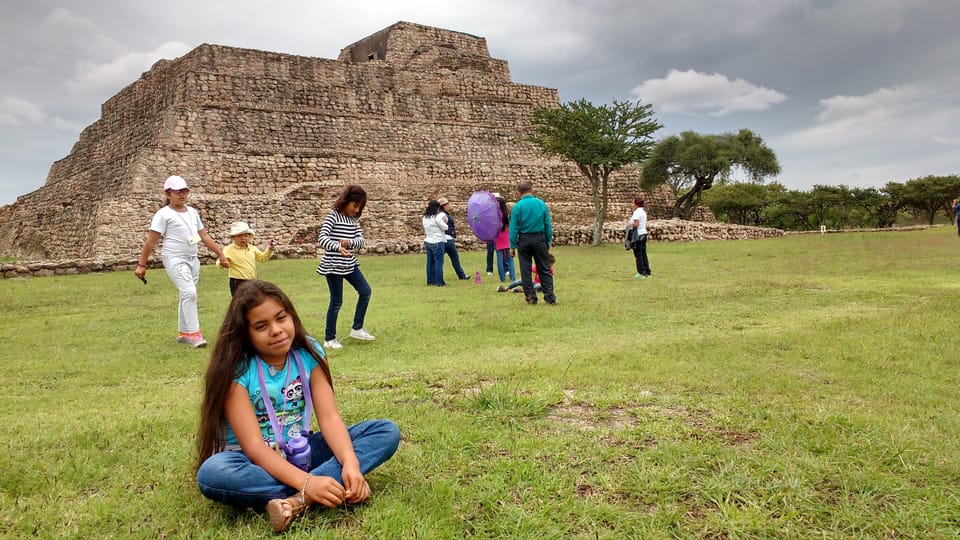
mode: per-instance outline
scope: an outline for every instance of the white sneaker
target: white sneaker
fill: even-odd
[[[375,340],[375,337],[365,330],[366,329],[360,328],[362,329],[352,329],[350,333],[350,337],[361,340],[370,341]]]
[[[342,349],[343,345],[336,339],[333,339],[328,341],[324,341],[323,345],[325,349]]]

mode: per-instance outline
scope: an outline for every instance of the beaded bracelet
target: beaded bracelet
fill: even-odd
[[[308,475],[300,491],[299,497],[299,501],[301,505],[305,505],[306,501],[305,490],[309,481],[313,475]]]

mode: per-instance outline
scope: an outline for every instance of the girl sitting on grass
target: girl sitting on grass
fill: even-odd
[[[346,503],[360,503],[370,498],[370,487],[363,476],[390,458],[398,447],[401,432],[391,420],[368,420],[347,428],[341,418],[334,397],[331,374],[322,348],[305,330],[290,299],[276,286],[259,280],[250,280],[241,285],[230,303],[206,372],[197,445],[198,449],[197,480],[201,493],[214,501],[242,508],[266,509],[274,531],[283,532],[293,520],[315,503],[331,508]],[[315,410],[319,431],[310,433],[311,409]],[[293,450],[305,437],[310,449],[297,454]]]

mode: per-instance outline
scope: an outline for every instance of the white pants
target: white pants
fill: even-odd
[[[197,288],[200,270],[200,262],[197,256],[188,257],[178,256],[163,256],[163,263],[167,274],[179,291],[178,324],[179,332],[190,333],[199,331],[200,327],[198,315]]]

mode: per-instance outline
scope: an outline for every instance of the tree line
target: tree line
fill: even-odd
[[[675,195],[674,217],[688,220],[699,206],[707,206],[719,220],[731,223],[793,230],[858,228],[888,228],[905,216],[932,224],[941,211],[953,219],[952,201],[960,196],[960,176],[927,176],[900,183],[891,181],[881,188],[857,188],[817,185],[809,191],[789,190],[777,182],[766,183],[767,178],[779,174],[780,166],[775,154],[760,137],[747,129],[725,134],[704,134],[688,131],[655,142],[652,135],[663,126],[653,118],[652,105],[614,100],[612,105],[596,106],[583,99],[552,107],[540,107],[533,112],[533,133],[529,140],[543,153],[573,162],[590,183],[595,212],[593,244],[598,245],[607,211],[609,175],[630,163],[643,167],[637,188],[649,190],[666,185]]]
[[[888,228],[903,220],[919,223],[934,224],[939,214],[952,221],[955,214],[952,201],[960,196],[960,176],[927,176],[902,182],[889,182],[881,188],[853,188],[846,186],[815,185],[810,191],[789,190],[779,183],[747,183],[721,182],[703,197],[703,204],[711,209],[718,220],[736,224],[771,227],[787,230],[812,230],[824,226],[831,229],[870,228]]]

